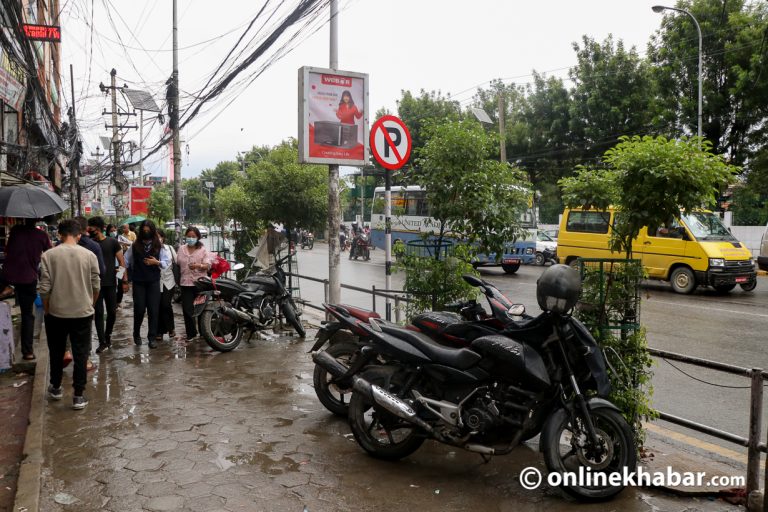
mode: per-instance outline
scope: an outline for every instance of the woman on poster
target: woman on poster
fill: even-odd
[[[359,110],[356,106],[349,90],[345,90],[342,94],[336,114],[337,117],[342,124],[355,125],[355,119],[359,119],[363,117],[363,112]]]

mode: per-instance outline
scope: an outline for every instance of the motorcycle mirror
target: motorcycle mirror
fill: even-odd
[[[242,269],[245,268],[245,265],[241,263],[236,263],[232,266],[232,270],[237,271]]]
[[[512,316],[521,316],[525,314],[525,306],[522,304],[514,304],[508,309],[508,314]]]
[[[472,286],[476,287],[480,287],[484,284],[482,280],[472,275],[466,274],[462,276],[463,280]]]

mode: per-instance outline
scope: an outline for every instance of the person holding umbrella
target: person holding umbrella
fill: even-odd
[[[37,294],[37,287],[39,275],[39,267],[42,253],[51,248],[51,243],[46,233],[36,228],[37,218],[28,218],[13,226],[9,235],[5,250],[6,255],[2,270],[3,274],[2,279],[6,285],[12,285],[21,311],[21,348],[24,360],[34,360],[33,338],[34,332],[34,304]],[[6,287],[0,298],[7,298],[9,289]]]

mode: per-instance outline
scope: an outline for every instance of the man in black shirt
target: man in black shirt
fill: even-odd
[[[101,249],[106,267],[101,283],[101,289],[95,310],[95,322],[99,345],[96,351],[97,354],[111,347],[111,335],[115,323],[117,302],[116,297],[117,290],[116,261],[124,270],[125,262],[121,245],[116,239],[105,236],[105,220],[101,217],[93,217],[88,220],[87,233],[91,239],[98,243]],[[123,274],[122,281],[127,283],[127,276]],[[104,317],[106,309],[106,330],[104,324]]]

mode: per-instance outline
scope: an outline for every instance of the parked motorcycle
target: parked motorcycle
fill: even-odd
[[[312,250],[314,245],[314,233],[307,231],[303,231],[301,239],[301,249],[307,249]]]
[[[369,234],[360,231],[354,238],[351,244],[349,256],[349,259],[353,259],[357,260],[360,256],[366,261],[370,260],[370,253]]]
[[[479,288],[488,300],[491,311],[490,315],[474,300],[459,302],[447,306],[448,311],[428,311],[414,317],[407,329],[425,334],[441,345],[449,347],[466,347],[475,339],[485,335],[496,334],[512,322],[516,322],[514,327],[519,335],[527,339],[531,337],[543,340],[550,334],[552,328],[532,322],[533,318],[525,314],[525,307],[519,304],[514,304],[493,285],[470,275],[464,275],[464,279],[470,284]],[[329,374],[322,365],[315,365],[313,377],[314,388],[319,400],[329,411],[342,416],[347,415],[348,398],[352,391],[349,377],[371,362],[370,353],[361,354],[361,348],[372,341],[365,326],[373,319],[380,320],[380,315],[376,312],[345,305],[324,304],[325,310],[337,320],[323,324],[316,335],[316,341],[309,352],[316,352],[328,343],[327,354],[349,368],[343,377],[336,378]],[[400,328],[395,324],[382,322],[384,328]]]
[[[614,475],[634,471],[637,461],[632,430],[616,406],[604,398],[610,391],[603,354],[584,325],[569,314],[578,300],[581,284],[577,271],[564,265],[556,265],[544,271],[537,284],[537,299],[543,312],[540,316],[553,327],[554,335],[537,344],[521,341],[506,333],[481,337],[473,341],[469,348],[451,349],[439,346],[426,336],[406,329],[385,329],[375,319],[365,328],[373,340],[367,349],[387,360],[385,364],[370,365],[351,378],[354,390],[349,407],[349,423],[357,443],[373,457],[391,460],[401,459],[416,451],[427,438],[489,457],[509,453],[526,438],[540,433],[540,447],[549,472],[590,474],[592,486],[564,478],[560,489],[579,500],[596,501],[610,499],[624,488]],[[348,370],[331,357],[320,352],[314,359],[337,377]]]
[[[543,251],[536,253],[534,263],[538,266],[543,266],[550,262],[554,265],[558,263],[557,255],[555,250],[546,247]]]
[[[248,342],[256,331],[264,330],[272,326],[277,318],[278,311],[281,311],[286,320],[302,338],[307,335],[298,317],[300,313],[293,300],[290,293],[285,287],[286,277],[282,265],[291,255],[287,255],[276,262],[274,266],[267,268],[245,278],[242,284],[232,279],[213,279],[206,277],[199,279],[196,283],[198,294],[194,302],[194,316],[199,316],[200,331],[210,348],[224,352],[233,350],[241,343],[245,330],[249,331]]]

